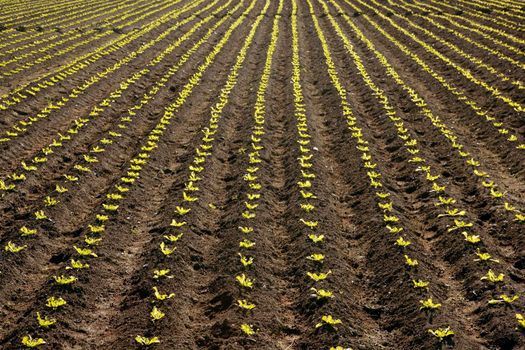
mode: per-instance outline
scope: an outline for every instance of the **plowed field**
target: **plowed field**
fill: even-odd
[[[525,349],[525,2],[518,0],[460,0],[452,3],[433,0],[115,0],[0,1],[0,349],[282,349],[374,349],[410,350],[433,349]]]

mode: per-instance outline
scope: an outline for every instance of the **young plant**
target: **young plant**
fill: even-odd
[[[245,310],[251,310],[255,308],[256,306],[255,304],[251,303],[246,300],[237,300],[238,306]]]
[[[254,335],[256,333],[252,325],[246,324],[241,324],[240,327],[241,331],[245,334],[249,336]]]
[[[327,271],[329,272],[323,273],[316,273],[308,272],[306,273],[312,280],[316,282],[324,280],[331,274],[331,270]]]
[[[89,266],[87,263],[83,263],[80,261],[76,261],[78,260],[71,259],[70,266],[67,266],[66,269],[78,269],[89,268]]]
[[[252,265],[254,260],[253,257],[250,257],[248,258],[240,253],[237,254],[240,256],[240,260],[241,264],[245,267]]]
[[[154,270],[153,275],[154,273],[153,278],[155,279],[159,279],[163,277],[170,279],[174,278],[174,276],[172,275],[168,275],[170,271],[170,269],[162,269],[160,270]]]
[[[176,213],[182,216],[183,215],[184,215],[190,212],[191,210],[192,209],[182,207],[180,206],[176,206]]]
[[[315,293],[311,295],[317,298],[317,299],[332,298],[334,297],[332,292],[327,290],[322,289],[318,289],[311,287],[313,288],[309,289]]]
[[[450,328],[451,327],[447,327],[445,328],[439,328],[434,330],[430,329],[427,331],[433,335],[438,338],[440,342],[443,342],[451,337],[455,334]]]
[[[106,203],[102,204],[103,208],[108,211],[116,211],[118,209],[119,205],[109,204],[104,204]]]
[[[395,245],[397,245],[401,247],[406,247],[411,244],[411,242],[406,240],[402,237],[401,236],[396,240]]]
[[[246,227],[240,226],[239,228],[242,232],[246,234],[251,233],[254,231],[253,227]]]
[[[46,306],[55,310],[67,304],[67,303],[62,297],[56,298],[52,296],[47,299],[47,301]]]
[[[342,324],[342,322],[340,319],[336,319],[331,315],[325,315],[321,317],[321,322],[320,322],[315,325],[315,328],[319,328],[325,326],[327,326],[336,330],[337,330],[337,325]]]
[[[177,227],[181,227],[187,224],[185,221],[180,222],[174,219],[172,219],[172,222],[171,220],[170,226]]]
[[[8,241],[5,247],[5,251],[7,251],[13,253],[17,253],[27,248],[27,245],[19,246],[12,242],[13,241]]]
[[[90,230],[91,233],[103,233],[101,232],[105,231],[105,227],[106,226],[102,225],[97,226],[89,224],[88,226]]]
[[[81,248],[74,246],[73,247],[79,255],[83,256],[87,256],[98,257],[96,253],[94,253],[91,249],[87,248]]]
[[[497,263],[499,263],[499,260],[495,259],[492,259],[492,256],[488,253],[482,253],[478,248],[476,252],[475,253],[478,257],[479,258],[473,260],[476,261],[491,261]]]
[[[311,254],[311,255],[306,258],[306,259],[311,260],[316,262],[320,262],[322,263],[325,257],[323,254]]]
[[[440,308],[442,305],[439,303],[434,303],[431,297],[426,300],[422,300],[418,301],[423,305],[420,308],[420,310],[432,310]]]
[[[164,238],[170,242],[174,243],[181,239],[183,235],[183,233],[181,233],[177,235],[164,235]]]
[[[144,346],[149,346],[155,344],[159,344],[160,342],[159,338],[157,337],[148,338],[146,337],[137,335],[135,338],[135,341],[141,345]]]
[[[253,288],[253,284],[254,280],[249,279],[244,273],[236,277],[236,279],[242,287],[249,288]]]
[[[487,280],[492,283],[502,282],[504,278],[504,274],[501,273],[497,275],[490,269],[489,270],[485,276],[481,277],[481,280]]]
[[[311,221],[305,220],[301,218],[300,221],[301,222],[305,225],[311,229],[313,229],[317,227],[318,225],[318,221]]]
[[[64,193],[68,191],[69,190],[65,187],[61,186],[57,184],[55,190],[56,192],[60,193]]]
[[[42,345],[46,343],[43,338],[32,338],[32,336],[30,335],[25,335],[27,336],[23,336],[21,343],[25,346],[31,348],[38,347],[36,346]]]
[[[150,313],[151,316],[153,321],[156,321],[161,319],[165,317],[165,313],[164,313],[159,309],[158,309],[155,305]]]
[[[518,323],[521,328],[521,329],[525,329],[525,317],[521,314],[518,313],[515,315]]]
[[[98,238],[90,237],[85,236],[84,242],[89,246],[98,244],[98,243],[102,241],[102,238]]]
[[[63,176],[67,179],[65,180],[67,180],[71,182],[77,182],[79,178],[71,175],[67,175],[67,174]]]
[[[470,235],[466,232],[465,231],[461,234],[465,237],[465,241],[470,242],[468,243],[474,244],[479,243],[481,240],[479,235]]]
[[[242,248],[250,248],[254,246],[255,246],[256,243],[252,241],[245,239],[239,243],[239,246]]]
[[[315,206],[311,204],[307,203],[308,204],[300,204],[301,210],[302,208],[305,212],[309,213],[312,212],[315,208]]]
[[[416,259],[412,259],[405,254],[405,256],[404,254],[406,264],[411,267],[415,267],[418,266],[419,263],[418,262]]]
[[[519,299],[519,296],[517,295],[510,297],[505,294],[501,294],[503,295],[500,295],[500,299],[492,299],[487,302],[492,305],[497,304],[505,303],[507,304],[511,304],[515,301]]]
[[[163,301],[164,300],[169,299],[175,296],[175,294],[173,293],[168,294],[164,294],[160,293],[157,287],[155,286],[153,287],[154,293],[154,294],[157,300]]]
[[[415,288],[424,288],[428,289],[430,282],[420,280],[416,281],[417,280],[412,280],[414,289]]]
[[[58,285],[68,285],[73,283],[78,280],[78,278],[74,276],[71,276],[67,277],[62,275],[60,276],[53,276],[53,278]]]
[[[44,212],[43,210],[39,210],[34,213],[37,220],[41,220],[48,219],[48,218]]]
[[[27,236],[38,234],[36,229],[28,229],[26,226],[22,226],[19,231],[20,231],[22,237]]]
[[[160,249],[162,253],[166,256],[169,256],[174,253],[177,248],[176,247],[170,248],[163,242],[161,242],[160,245]]]
[[[323,241],[325,236],[323,234],[319,235],[311,234],[307,237],[314,243],[319,243]]]
[[[45,316],[42,318],[39,312],[36,313],[37,317],[37,320],[40,327],[46,328],[51,326],[55,324],[57,321],[56,319]]]

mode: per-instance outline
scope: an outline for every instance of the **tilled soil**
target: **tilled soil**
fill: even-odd
[[[446,5],[433,0],[411,1],[310,0],[122,1],[111,6],[98,0],[72,3],[70,12],[56,5],[44,11],[46,1],[37,1],[32,11],[28,2],[5,2],[0,75],[0,246],[0,348],[21,350],[24,336],[44,339],[41,349],[139,349],[135,336],[158,337],[157,349],[525,349],[524,329],[515,316],[525,312],[525,222],[518,217],[525,209],[525,147],[525,102],[524,5],[518,1],[488,2],[465,0]],[[294,96],[292,51],[296,34],[302,102]],[[457,65],[450,65],[395,27],[395,22]],[[100,222],[99,215],[107,215],[100,241],[87,245],[86,239]],[[168,256],[159,249],[167,236],[183,233]],[[224,95],[242,47],[247,48],[229,95]],[[120,200],[108,201],[128,177],[135,177]],[[54,310],[47,305],[49,296],[62,296],[67,304]],[[455,333],[441,340],[429,331],[449,327]],[[244,273],[254,281],[252,288],[242,288],[236,278]],[[488,270],[505,275],[502,282],[485,281]],[[51,327],[39,326],[37,314],[57,320]],[[430,297],[441,306],[428,312],[420,307]],[[307,272],[328,272],[327,280],[314,282]],[[97,257],[79,257],[78,247],[90,247]],[[70,285],[57,285],[57,276],[76,276]],[[356,124],[350,124],[341,100],[346,99]],[[72,258],[89,264],[89,268],[70,269]],[[169,268],[169,278],[152,278],[160,268]],[[332,327],[321,322],[328,314],[341,322]],[[252,311],[238,307],[242,299],[257,305]],[[332,298],[316,298],[320,288],[332,291]],[[170,106],[183,98],[168,121],[164,119]],[[255,258],[247,268],[239,261],[241,254]],[[165,315],[154,321],[150,312],[158,307]],[[382,188],[372,186],[371,173],[377,173]],[[298,106],[304,107],[305,123],[298,123]],[[405,248],[395,244],[399,235],[411,243]],[[467,233],[479,236],[478,244],[466,242]],[[148,159],[131,172],[132,159]],[[154,286],[170,297],[157,301]],[[248,250],[239,244],[249,238],[256,244]],[[311,233],[324,235],[320,243],[312,243]],[[415,288],[417,280],[431,282],[427,288]],[[21,236],[23,228],[37,230],[35,235]],[[482,262],[476,256],[489,251],[492,257]],[[318,223],[318,229],[305,228],[305,220]],[[472,225],[458,231],[456,219]],[[444,215],[445,209],[462,211],[458,216]],[[315,253],[323,253],[323,263],[312,261]],[[401,234],[389,233],[394,225],[404,228]],[[59,51],[84,40],[89,40],[72,50]],[[500,295],[520,297],[506,304]],[[241,325],[250,325],[253,334],[242,333]],[[458,72],[458,65],[472,74],[470,78]],[[35,213],[42,210],[48,218],[37,220]],[[440,41],[410,23],[435,33]],[[107,203],[118,203],[118,210],[108,210]],[[417,266],[407,265],[407,257],[417,260]],[[439,201],[454,198],[450,208]],[[191,210],[183,215],[174,214],[183,207]],[[9,243],[24,249],[9,252]],[[364,166],[367,155],[374,169]],[[410,135],[411,148],[401,136]],[[79,93],[80,85],[95,81]],[[253,170],[257,180],[246,180]],[[390,210],[377,205],[391,202]],[[300,206],[312,203],[312,212]],[[250,235],[239,228],[254,228]],[[199,199],[186,201],[188,193]]]

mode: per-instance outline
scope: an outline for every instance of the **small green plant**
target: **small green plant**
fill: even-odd
[[[157,337],[148,338],[146,337],[137,335],[135,338],[135,341],[141,345],[144,346],[149,346],[155,344],[159,344],[160,342],[159,338]]]
[[[170,271],[170,269],[162,269],[160,270],[154,270],[153,275],[154,273],[153,278],[155,279],[159,279],[163,277],[170,279],[174,278],[174,276],[172,275],[168,275]]]
[[[75,176],[69,175],[65,174],[67,175],[64,175],[64,176],[66,179],[67,180],[71,182],[76,182],[80,179],[79,178]]]
[[[442,305],[439,303],[434,303],[431,297],[426,300],[422,300],[418,301],[423,305],[420,308],[420,310],[431,310],[440,308]]]
[[[37,320],[40,327],[46,328],[51,326],[55,324],[57,321],[56,319],[47,317],[48,316],[41,317],[40,313],[38,312],[36,313],[37,317]]]
[[[510,297],[505,294],[501,294],[503,295],[500,295],[500,299],[492,299],[488,301],[489,305],[490,303],[491,305],[504,303],[511,304],[520,298],[518,297],[520,296],[516,295]]]
[[[242,232],[246,234],[251,233],[254,231],[253,227],[238,226],[241,231]]]
[[[490,268],[489,270],[485,276],[481,277],[481,280],[486,280],[492,283],[502,282],[504,278],[504,274],[501,273],[499,274],[494,273]]]
[[[384,214],[383,217],[383,221],[386,222],[393,222],[391,223],[398,222],[399,220],[399,218],[397,216],[393,215],[388,215]]]
[[[475,253],[478,257],[479,258],[473,260],[476,261],[487,261],[489,260],[496,263],[499,263],[499,260],[495,259],[492,259],[492,256],[488,253],[482,253],[478,248],[476,252]]]
[[[243,309],[247,310],[251,310],[255,308],[256,306],[255,304],[251,303],[244,299],[245,300],[237,300],[238,306],[242,308]]]
[[[515,315],[520,328],[523,329],[525,329],[525,317],[521,314],[518,313]]]
[[[240,274],[242,275],[236,276],[236,279],[242,287],[249,288],[253,288],[253,286],[254,280],[253,280],[249,278],[244,274]]]
[[[256,213],[254,212],[245,211],[242,213],[242,217],[246,219],[252,219],[256,217]]]
[[[53,276],[53,278],[58,285],[68,285],[73,283],[78,280],[78,278],[74,276],[71,276],[67,277],[62,275],[60,276]]]
[[[169,299],[175,296],[175,294],[173,293],[168,294],[164,294],[160,293],[157,287],[155,285],[153,288],[156,299],[161,301],[164,300]]]
[[[13,241],[8,241],[5,247],[5,251],[7,251],[13,253],[17,253],[27,248],[27,245],[19,246],[12,242]]]
[[[428,288],[430,282],[420,280],[416,281],[417,280],[412,280],[414,289],[415,288]]]
[[[311,234],[307,237],[314,243],[318,243],[323,242],[325,236],[323,234],[319,235]]]
[[[93,225],[89,224],[88,226],[91,233],[101,233],[106,230],[104,225]]]
[[[159,309],[158,309],[155,305],[150,313],[151,316],[153,321],[156,321],[161,319],[165,317],[165,313],[164,313]]]
[[[465,237],[465,241],[466,241],[472,244],[476,244],[480,242],[481,240],[479,235],[470,235],[466,232],[465,231],[461,234]]]
[[[119,207],[119,205],[109,204],[102,204],[103,208],[108,211],[116,211]]]
[[[33,348],[44,344],[47,343],[41,338],[32,338],[32,336],[30,335],[25,335],[27,336],[23,336],[21,343],[25,346],[29,348]]]
[[[80,165],[81,164],[78,164],[74,166],[74,169],[78,170],[82,172],[91,172],[91,169],[89,167]]]
[[[300,204],[301,210],[302,208],[305,212],[309,213],[312,212],[315,208],[315,206],[311,204],[307,203],[308,204]]]
[[[256,243],[252,241],[245,239],[239,243],[239,246],[243,248],[250,248],[254,246],[255,246]]]
[[[390,233],[397,234],[403,231],[404,229],[403,227],[397,226],[386,225],[386,227]]]
[[[61,186],[57,184],[55,190],[56,192],[60,193],[64,193],[68,191],[69,190],[65,187]]]
[[[240,253],[237,254],[240,256],[240,260],[241,264],[245,267],[247,267],[253,264],[254,260],[253,257],[249,257],[249,258],[245,256]]]
[[[323,273],[317,273],[307,272],[306,274],[313,280],[317,282],[320,281],[324,280],[331,274],[331,270],[327,271],[329,272]]]
[[[305,220],[301,218],[300,221],[302,223],[311,229],[313,229],[317,227],[318,225],[318,221],[311,221]]]
[[[306,259],[311,260],[317,262],[323,262],[323,261],[325,257],[323,254],[311,254],[311,255],[306,258]]]
[[[181,227],[187,224],[188,223],[184,221],[180,222],[174,219],[173,219],[170,224],[170,226],[177,227]]]
[[[336,330],[337,328],[336,326],[340,324],[342,324],[342,322],[340,319],[336,319],[331,315],[323,315],[320,322],[315,325],[315,328],[319,328],[325,326],[327,326]]]
[[[0,180],[0,191],[10,191],[14,190],[16,186],[14,184],[6,185],[4,181]]]
[[[184,215],[190,212],[191,210],[192,209],[182,207],[180,206],[176,206],[176,213],[182,216],[183,215]]]
[[[87,256],[98,257],[98,255],[91,250],[92,249],[86,248],[81,248],[74,246],[73,247],[79,255],[83,256]]]
[[[443,342],[451,337],[455,334],[450,328],[451,327],[447,327],[445,328],[439,328],[434,330],[430,329],[427,331],[433,335],[438,338],[440,342]]]
[[[47,301],[46,306],[55,310],[67,304],[67,303],[62,297],[56,298],[52,296],[47,299]]]
[[[411,244],[411,242],[406,240],[402,237],[401,236],[395,241],[395,245],[397,245],[401,247],[406,247]]]
[[[84,242],[89,246],[98,244],[98,243],[102,241],[102,238],[98,238],[90,237],[85,236]]]
[[[416,259],[412,259],[405,254],[405,256],[404,254],[406,264],[411,267],[415,267],[418,266],[419,263],[418,262]]]
[[[183,233],[181,233],[177,235],[165,235],[164,238],[170,242],[174,243],[181,239],[183,235]]]
[[[35,229],[30,229],[25,226],[22,226],[19,231],[20,231],[22,237],[23,236],[29,236],[37,234],[37,230]]]
[[[108,193],[107,195],[106,193],[106,198],[110,199],[111,200],[120,200],[124,197],[120,194],[116,193]]]
[[[66,269],[78,269],[89,268],[89,266],[87,263],[83,263],[80,261],[76,261],[78,260],[71,259],[70,264],[70,266],[67,266]]]
[[[175,252],[177,248],[175,247],[170,248],[163,242],[161,242],[160,245],[160,249],[162,253],[166,256],[169,256]]]
[[[246,324],[241,324],[240,327],[241,331],[245,334],[249,336],[254,335],[256,333],[252,325]]]
[[[334,297],[332,292],[327,290],[322,289],[311,288],[310,290],[314,292],[315,293],[311,296],[315,296],[318,299],[328,298],[332,298]]]
[[[44,212],[43,210],[39,210],[34,213],[37,220],[44,220],[48,218]]]

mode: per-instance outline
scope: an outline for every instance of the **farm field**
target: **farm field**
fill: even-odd
[[[525,349],[525,1],[516,0],[462,0],[447,2],[432,0],[56,0],[0,0],[0,349],[211,349],[318,350]]]

